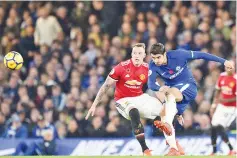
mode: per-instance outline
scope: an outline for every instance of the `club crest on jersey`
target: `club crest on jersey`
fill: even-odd
[[[142,80],[144,80],[146,78],[144,74],[142,74],[138,77]]]
[[[235,83],[234,82],[230,82],[229,85],[232,89],[233,88]]]
[[[179,71],[181,67],[179,66],[177,66],[176,69],[176,71]]]
[[[148,75],[149,77],[152,73],[152,70],[149,70]]]

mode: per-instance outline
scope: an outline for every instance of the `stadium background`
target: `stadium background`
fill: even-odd
[[[208,52],[227,59],[235,59],[236,49],[236,1],[198,2],[177,1],[173,2],[140,2],[33,2],[0,2],[0,56],[1,60],[7,52],[13,50],[21,53],[24,59],[24,67],[19,71],[10,71],[5,68],[2,61],[0,65],[0,136],[7,139],[18,138],[39,138],[37,127],[40,121],[45,120],[54,131],[54,137],[61,140],[69,138],[83,138],[100,137],[116,138],[125,137],[132,138],[130,123],[119,115],[115,108],[112,88],[103,99],[102,104],[97,108],[95,116],[87,122],[84,118],[97,92],[110,70],[121,61],[130,58],[131,46],[138,42],[144,42],[148,53],[151,45],[157,42],[165,43],[166,50],[181,48],[179,49],[194,50]],[[209,110],[210,108],[216,81],[223,68],[217,63],[198,60],[189,63],[198,85],[198,94],[184,114],[185,126],[181,127],[176,124],[176,131],[178,135],[192,135],[209,134],[210,124]],[[143,120],[147,137],[154,137],[162,134],[153,128],[150,120]],[[19,129],[13,137],[9,132],[14,121],[19,123]],[[236,130],[235,121],[230,130]],[[144,91],[151,93],[145,86]],[[150,61],[148,55],[145,61]]]

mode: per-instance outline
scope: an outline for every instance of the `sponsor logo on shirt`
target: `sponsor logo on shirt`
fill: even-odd
[[[172,79],[178,76],[184,69],[183,66],[178,72],[172,75],[171,75],[169,79]]]
[[[125,82],[125,84],[132,85],[139,85],[139,86],[143,83],[136,80],[129,80]]]
[[[223,94],[228,95],[232,95],[232,89],[228,86],[222,86],[221,89]]]
[[[129,88],[137,89],[140,88],[140,87],[142,83],[143,82],[136,81],[138,80],[129,80],[125,82],[125,86]]]

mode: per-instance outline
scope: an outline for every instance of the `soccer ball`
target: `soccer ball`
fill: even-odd
[[[12,70],[19,70],[23,65],[23,58],[20,53],[14,51],[10,51],[12,52],[7,53],[4,58],[4,65],[8,68]]]

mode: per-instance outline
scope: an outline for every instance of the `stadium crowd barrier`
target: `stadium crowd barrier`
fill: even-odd
[[[132,138],[86,138],[84,139],[70,139],[56,140],[57,146],[57,151],[58,155],[84,156],[91,156],[106,155],[104,156],[113,155],[141,155],[141,149],[136,139]],[[209,155],[212,151],[211,141],[209,136],[205,135],[199,136],[189,136],[177,137],[180,144],[184,147],[186,155]],[[39,141],[39,139],[4,139],[0,138],[0,156],[6,155],[10,155],[15,152],[15,148],[19,142],[23,141],[29,144],[35,141]],[[151,137],[146,139],[148,145],[153,152],[154,155],[163,155],[167,153],[169,148],[166,144],[164,137]],[[220,137],[218,137],[217,144],[218,154],[223,155],[227,154],[229,151],[228,146],[223,142],[222,142]],[[231,134],[230,137],[230,141],[233,145],[236,151],[236,143],[237,145],[236,135]]]

